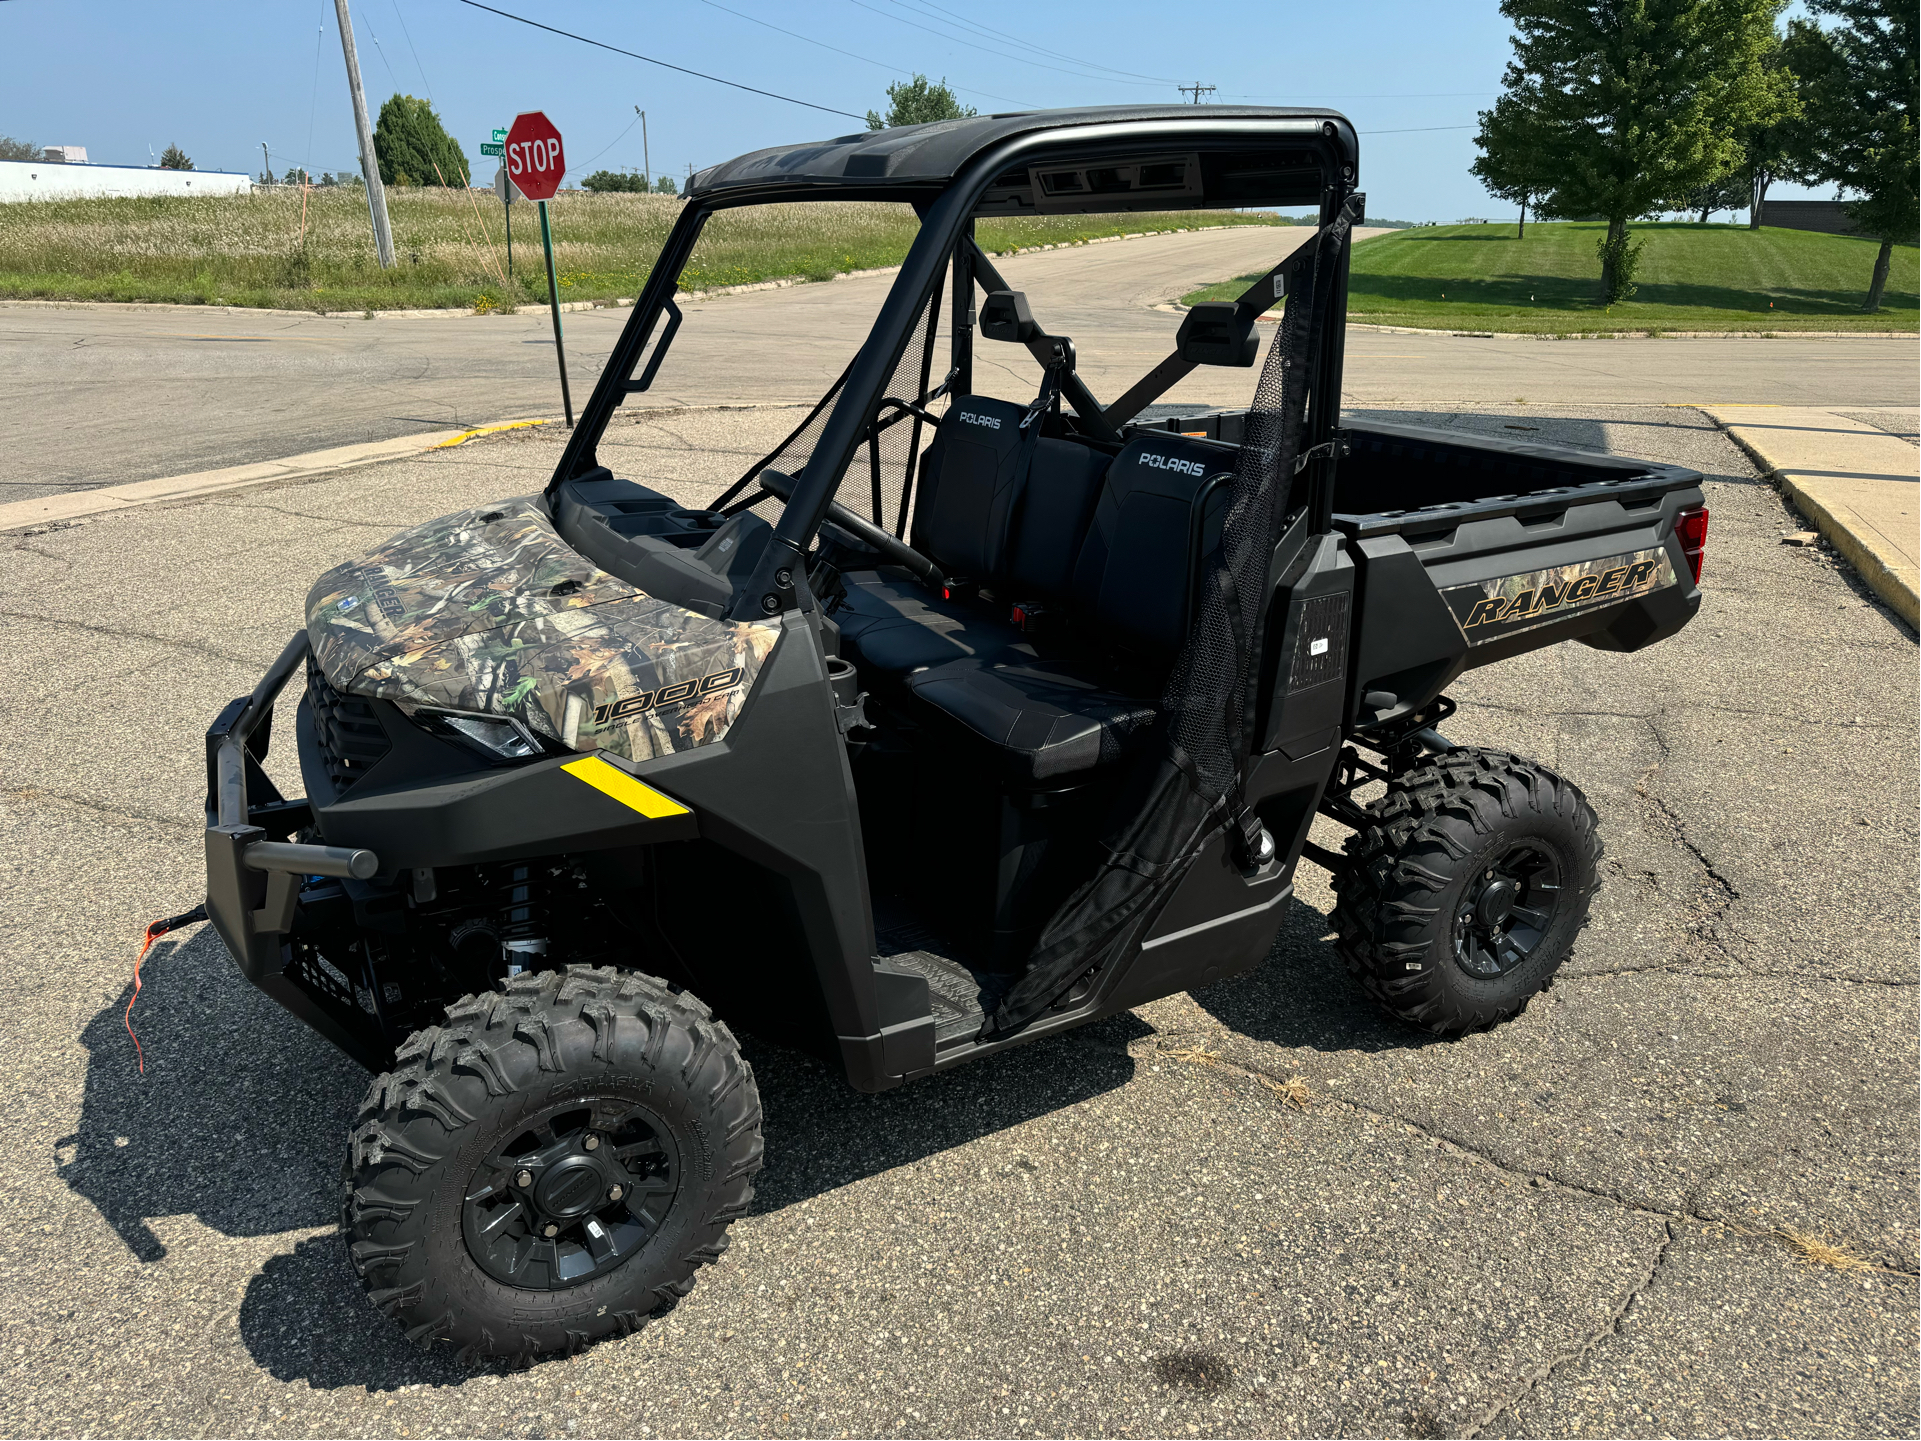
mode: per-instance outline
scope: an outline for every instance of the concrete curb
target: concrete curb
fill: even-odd
[[[463,445],[476,439],[500,433],[555,424],[561,419],[552,416],[499,422],[461,430],[430,431],[392,439],[330,448],[270,461],[0,504],[0,534],[38,531],[45,528],[151,504],[189,500],[315,478],[346,469]],[[724,405],[668,406],[622,413],[630,421],[677,413],[763,409],[802,408],[809,402],[774,402],[763,405]]]
[[[464,441],[502,426],[463,431],[443,430],[321,450],[275,460],[0,504],[0,533],[30,530],[150,504],[183,500],[255,488],[405,456]]]
[[[1872,590],[1912,628],[1921,629],[1921,571],[1917,562],[1918,513],[1921,509],[1921,452],[1904,440],[1826,409],[1759,406],[1701,407],[1787,496],[1794,507],[1850,562]]]

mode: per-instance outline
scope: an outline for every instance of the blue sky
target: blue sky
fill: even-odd
[[[1492,103],[1508,53],[1508,29],[1492,0],[1351,0],[1347,3],[1143,3],[1139,0],[807,0],[680,0],[672,5],[633,0],[490,0],[500,8],[682,66],[856,115],[885,107],[885,85],[915,69],[946,80],[981,111],[1178,99],[1177,84],[1214,84],[1217,99],[1330,106],[1349,114],[1363,134],[1363,181],[1372,214],[1419,221],[1505,215],[1468,174],[1476,112]],[[0,0],[0,132],[43,144],[84,144],[94,162],[143,164],[177,142],[204,169],[260,171],[263,139],[276,169],[351,170],[357,157],[332,0],[197,0],[193,5],[97,0]],[[757,147],[848,133],[859,121],[711,83],[527,27],[453,0],[351,0],[369,106],[398,91],[430,98],[483,180],[493,173],[477,146],[521,109],[543,109],[563,131],[571,174],[643,165],[643,142],[634,107],[645,108],[652,169],[676,175]]]

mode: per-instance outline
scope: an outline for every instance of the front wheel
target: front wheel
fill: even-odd
[[[753,1076],[730,1031],[690,994],[643,975],[573,965],[566,971],[516,976],[502,992],[467,998],[448,1009],[444,1023],[414,1035],[369,1089],[352,1134],[342,1220],[351,1258],[372,1298],[420,1345],[446,1340],[467,1355],[521,1357],[579,1350],[604,1336],[632,1332],[690,1291],[698,1266],[719,1259],[730,1222],[747,1210],[762,1157],[761,1110]]]
[[[1595,812],[1576,786],[1543,767],[1505,753],[1461,748],[1435,755],[1389,783],[1386,793],[1367,807],[1372,823],[1346,843],[1350,865],[1335,877],[1337,945],[1349,968],[1373,998],[1400,1018],[1437,1034],[1467,1031],[1506,1020],[1546,987],[1586,921],[1602,851]]]

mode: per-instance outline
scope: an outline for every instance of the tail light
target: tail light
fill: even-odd
[[[1705,505],[1681,510],[1676,517],[1675,531],[1696,583],[1700,583],[1707,531],[1710,514]]]

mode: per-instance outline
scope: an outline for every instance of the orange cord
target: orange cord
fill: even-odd
[[[156,921],[148,926],[142,946],[133,966],[133,991],[123,1015],[123,1023],[134,1045],[140,1074],[144,1075],[144,1052],[131,1024],[131,1012],[139,997],[142,984],[140,974],[141,966],[147,953],[158,938],[174,930],[206,919],[205,907],[201,906],[185,914]]]

